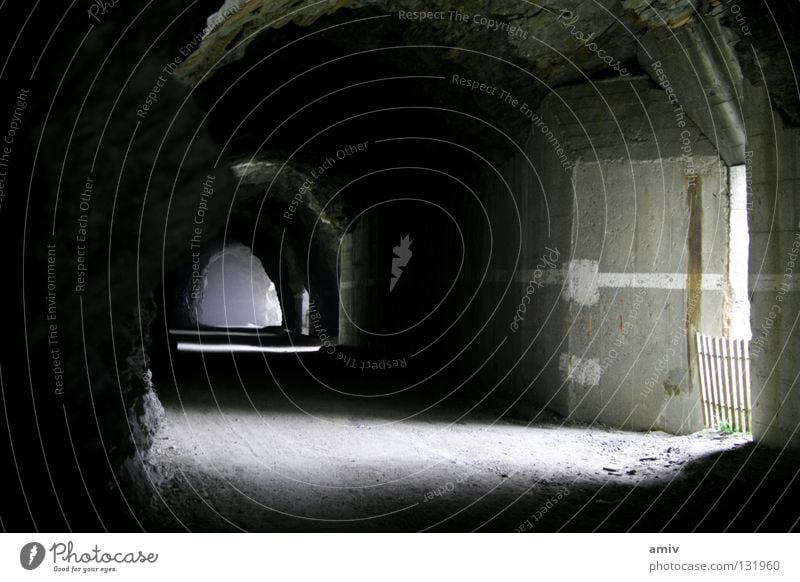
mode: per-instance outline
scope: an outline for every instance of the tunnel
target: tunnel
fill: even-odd
[[[179,290],[178,305],[174,308],[180,313],[174,317],[198,328],[257,328],[282,326],[283,316],[274,282],[268,276],[260,260],[245,246],[240,243],[232,242],[204,256],[200,252],[192,255],[190,276]]]
[[[0,217],[7,256],[4,330],[17,340],[0,354],[5,464],[9,493],[0,507],[3,528],[10,531],[209,532],[582,532],[797,531],[800,401],[797,388],[798,308],[800,92],[790,70],[799,46],[789,29],[798,9],[789,1],[735,5],[724,2],[461,2],[458,7],[428,7],[415,0],[324,2],[171,0],[144,7],[117,2],[102,9],[32,9],[46,35],[22,27],[23,51],[9,46],[6,90]]]

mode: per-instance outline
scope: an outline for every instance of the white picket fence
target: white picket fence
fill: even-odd
[[[709,427],[718,427],[724,423],[729,425],[737,432],[751,432],[751,393],[749,348],[747,340],[713,336],[697,333],[696,336],[705,423]]]

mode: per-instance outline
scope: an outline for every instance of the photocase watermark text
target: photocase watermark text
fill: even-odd
[[[88,268],[86,261],[87,251],[88,229],[89,212],[91,208],[92,194],[94,186],[94,182],[92,176],[87,176],[83,190],[80,195],[79,200],[79,208],[80,214],[76,220],[77,226],[76,239],[76,257],[77,261],[76,272],[76,282],[74,287],[76,293],[84,293]]]
[[[792,282],[796,275],[796,271],[800,257],[800,223],[797,224],[798,231],[793,237],[791,245],[787,252],[784,270],[774,298],[774,302],[767,315],[762,321],[757,333],[752,339],[750,352],[751,358],[755,359],[761,355],[767,345],[769,336],[774,328],[775,322],[780,316],[783,311],[783,305],[786,293],[790,291]]]
[[[98,24],[100,21],[100,16],[104,16],[120,2],[120,0],[94,0],[89,7],[87,11],[88,17],[94,19]]]
[[[557,156],[560,164],[565,171],[572,171],[573,165],[569,158],[568,149],[558,138],[542,117],[525,101],[517,97],[507,90],[487,82],[466,78],[454,73],[451,78],[451,84],[470,89],[473,92],[477,92],[496,97],[504,104],[516,110],[532,123],[535,129],[539,130]]]
[[[10,164],[14,145],[16,141],[16,137],[22,125],[23,114],[28,105],[28,98],[29,90],[25,88],[21,88],[17,96],[13,110],[11,119],[0,144],[0,211],[2,211],[6,196],[7,169]]]
[[[513,531],[516,533],[523,533],[533,529],[533,524],[539,521],[563,499],[569,495],[570,491],[565,487],[563,487],[554,495],[548,498],[543,505]],[[530,522],[532,518],[534,522]]]
[[[564,29],[569,31],[571,36],[577,40],[600,60],[617,72],[623,78],[627,78],[630,74],[625,67],[623,67],[621,61],[608,54],[607,51],[600,47],[594,38],[596,33],[587,34],[577,27],[580,17],[578,14],[574,13],[568,9],[562,9],[557,19],[559,23]]]
[[[311,193],[319,179],[333,168],[339,162],[343,161],[357,153],[366,152],[369,142],[365,141],[354,144],[347,145],[339,149],[333,154],[325,157],[323,161],[315,168],[310,171],[310,176],[305,179],[289,202],[287,210],[283,213],[283,217],[287,220],[292,220],[295,214],[307,195]]]
[[[47,326],[47,344],[49,352],[54,389],[55,394],[60,396],[64,394],[64,378],[65,372],[63,368],[60,342],[56,293],[56,244],[47,244],[47,279],[46,288],[47,294],[46,298],[47,306],[46,314]]]
[[[203,275],[201,271],[201,251],[204,221],[209,208],[209,201],[214,194],[214,186],[215,176],[208,174],[202,185],[200,199],[197,206],[193,220],[194,225],[192,235],[189,242],[189,247],[191,251],[191,260],[192,264],[191,271],[191,298],[196,301],[201,300],[203,285]]]
[[[431,21],[442,21],[467,24],[486,29],[493,32],[501,32],[506,34],[510,38],[516,38],[524,40],[528,38],[528,33],[524,28],[504,21],[491,18],[478,13],[474,14],[470,14],[454,10],[440,10],[436,11],[398,11],[398,19],[403,20],[420,22]]]

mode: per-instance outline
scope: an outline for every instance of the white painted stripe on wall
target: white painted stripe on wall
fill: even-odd
[[[608,287],[619,288],[624,287],[658,289],[685,289],[688,274],[684,273],[599,273],[600,287]],[[704,273],[701,278],[703,290],[723,290],[725,283],[725,276],[721,274],[714,274]]]
[[[518,271],[514,281],[526,283],[534,280],[545,285],[563,285],[566,279],[565,295],[569,299],[585,305],[594,305],[599,299],[599,288],[638,288],[672,290],[686,289],[688,273],[679,273],[599,272],[599,262],[593,260],[580,259],[571,261],[564,269],[553,269],[544,271],[528,270]],[[726,275],[714,273],[703,273],[701,277],[701,289],[707,291],[722,291],[726,283]]]
[[[567,267],[558,269],[526,269],[515,271],[514,282],[527,284],[533,281],[540,284],[562,286],[567,279],[567,296],[571,299],[578,299],[587,304],[595,304],[599,288],[638,288],[672,290],[681,290],[686,288],[688,273],[598,272],[599,262],[591,260],[580,259],[571,261]],[[707,291],[722,291],[725,286],[725,275],[714,273],[703,273],[701,279],[701,289]],[[508,282],[509,270],[491,270],[488,279],[499,283]],[[357,286],[372,286],[378,284],[377,280],[372,279],[364,282],[344,281],[340,282],[340,288],[349,289]]]
[[[597,273],[598,288],[624,288],[685,289],[688,273],[649,273],[622,272],[618,273]],[[536,279],[546,285],[563,285],[565,278],[565,269],[553,269],[542,272]],[[702,285],[704,290],[720,290],[724,288],[725,275],[705,273],[702,276]],[[527,283],[534,279],[535,269],[518,270],[514,279],[517,283]],[[507,271],[494,271],[492,280],[498,282],[507,281]]]

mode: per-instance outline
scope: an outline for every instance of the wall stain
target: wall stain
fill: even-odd
[[[690,373],[690,378],[694,378],[696,363],[694,340],[694,335],[700,328],[702,285],[702,233],[703,217],[702,194],[702,181],[700,175],[686,175],[687,191],[687,198],[689,213],[689,220],[687,240],[688,252],[687,277],[686,332],[688,366]]]

